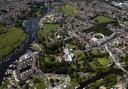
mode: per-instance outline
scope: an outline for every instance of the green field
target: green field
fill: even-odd
[[[92,61],[92,62],[89,63],[93,69],[97,71],[98,70],[104,71],[109,69],[108,65],[111,63],[109,59],[106,57],[101,57],[97,58],[97,59]]]
[[[77,10],[77,6],[73,5],[65,5],[63,9],[63,12],[65,16],[75,16],[76,13],[74,12]]]
[[[98,22],[101,23],[108,23],[113,22],[113,19],[103,16],[98,16],[94,19]]]
[[[60,25],[58,24],[45,24],[41,27],[43,28],[39,31],[39,37],[40,39],[44,39],[45,42],[49,41],[48,40],[48,36],[50,32],[53,32],[60,28]]]
[[[5,26],[1,26],[0,24],[0,34],[7,32],[6,27]]]
[[[8,54],[18,46],[22,44],[21,43],[25,40],[26,36],[27,35],[23,32],[24,31],[18,28],[10,28],[8,32],[0,34],[0,58],[1,58],[7,55]]]
[[[97,61],[101,64],[103,68],[105,68],[110,64],[110,60],[106,57],[101,57],[103,58],[97,58]]]
[[[101,33],[106,36],[110,36],[113,32],[107,28],[106,27],[108,23],[110,23],[114,22],[114,20],[110,18],[102,16],[98,16],[93,20],[95,20],[99,23],[101,24],[98,24],[84,31],[87,33],[93,32],[96,33]]]

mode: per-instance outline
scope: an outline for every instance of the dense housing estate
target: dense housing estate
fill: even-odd
[[[2,0],[0,4],[0,22],[2,22],[0,25],[0,44],[3,51],[0,51],[0,58],[2,54],[5,56],[10,53],[9,57],[5,58],[6,60],[0,62],[1,71],[4,73],[0,73],[0,77],[2,82],[0,89],[127,89],[128,87],[128,49],[128,18],[128,5],[127,7],[128,2],[123,0],[122,2],[114,0],[115,1],[107,0],[27,0],[29,1],[21,0],[9,0]],[[24,36],[23,33],[21,36],[15,35],[9,36],[14,32],[10,32],[12,31],[17,32],[16,28],[13,28],[13,26],[22,28],[23,32],[26,34],[26,38],[23,39],[17,39]],[[10,47],[4,43],[8,43],[12,45],[15,43],[19,44],[20,40],[24,40],[23,41],[20,46],[14,46],[12,51],[7,51],[12,49]],[[1,64],[9,65],[9,68],[5,67]],[[8,30],[11,26],[14,30]],[[7,40],[2,40],[8,36]],[[5,76],[3,76],[6,68]],[[16,41],[11,39],[16,38]]]
[[[19,62],[17,63],[17,67],[16,72],[19,79],[20,80],[26,80],[29,76],[37,73],[38,71],[36,64],[36,55],[38,54],[34,53],[30,52],[32,51],[28,51],[28,52],[19,58]]]

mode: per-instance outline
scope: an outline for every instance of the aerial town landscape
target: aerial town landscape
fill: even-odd
[[[0,0],[0,89],[128,89],[128,0]]]

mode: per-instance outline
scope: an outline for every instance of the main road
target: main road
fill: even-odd
[[[111,57],[111,59],[119,69],[121,69],[124,73],[128,74],[128,71],[124,69],[120,63],[115,57],[109,49],[107,45],[108,44],[105,44],[105,48],[107,52],[108,52],[110,57]]]

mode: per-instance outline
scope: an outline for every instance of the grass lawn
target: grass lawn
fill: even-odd
[[[104,67],[102,68],[106,68],[110,63],[110,60],[106,57],[101,57],[103,58],[97,58],[97,61]]]
[[[1,26],[0,24],[0,34],[5,33],[3,32],[7,32],[6,27],[5,26]]]
[[[9,28],[11,29],[7,32],[6,33],[0,34],[0,58],[4,57],[5,56],[10,53],[13,49],[20,45],[21,45],[21,43],[25,40],[26,36],[26,35],[21,29],[17,28]]]
[[[101,58],[97,58],[97,59],[92,61],[92,62],[89,63],[91,67],[95,70],[99,69],[100,68],[107,70],[109,69],[108,66],[111,62],[110,61],[107,57],[99,57]]]
[[[106,27],[107,23],[110,23],[114,21],[113,19],[103,16],[98,16],[93,20],[95,20],[101,24],[98,24],[84,31],[87,33],[93,32],[96,33],[101,33],[106,36],[109,36],[114,32],[112,31],[107,28]]]
[[[63,9],[63,11],[64,15],[69,16],[75,16],[76,13],[74,12],[77,10],[77,6],[73,5],[65,5]]]
[[[42,26],[42,30],[39,31],[39,36],[42,40],[43,37],[46,42],[48,41],[48,36],[50,32],[55,31],[60,28],[60,25],[58,24],[45,24]]]
[[[41,82],[37,84],[36,89],[46,89],[45,81],[41,78],[39,79],[40,81]]]
[[[113,21],[113,19],[103,16],[98,16],[94,19],[100,23],[108,23]]]

